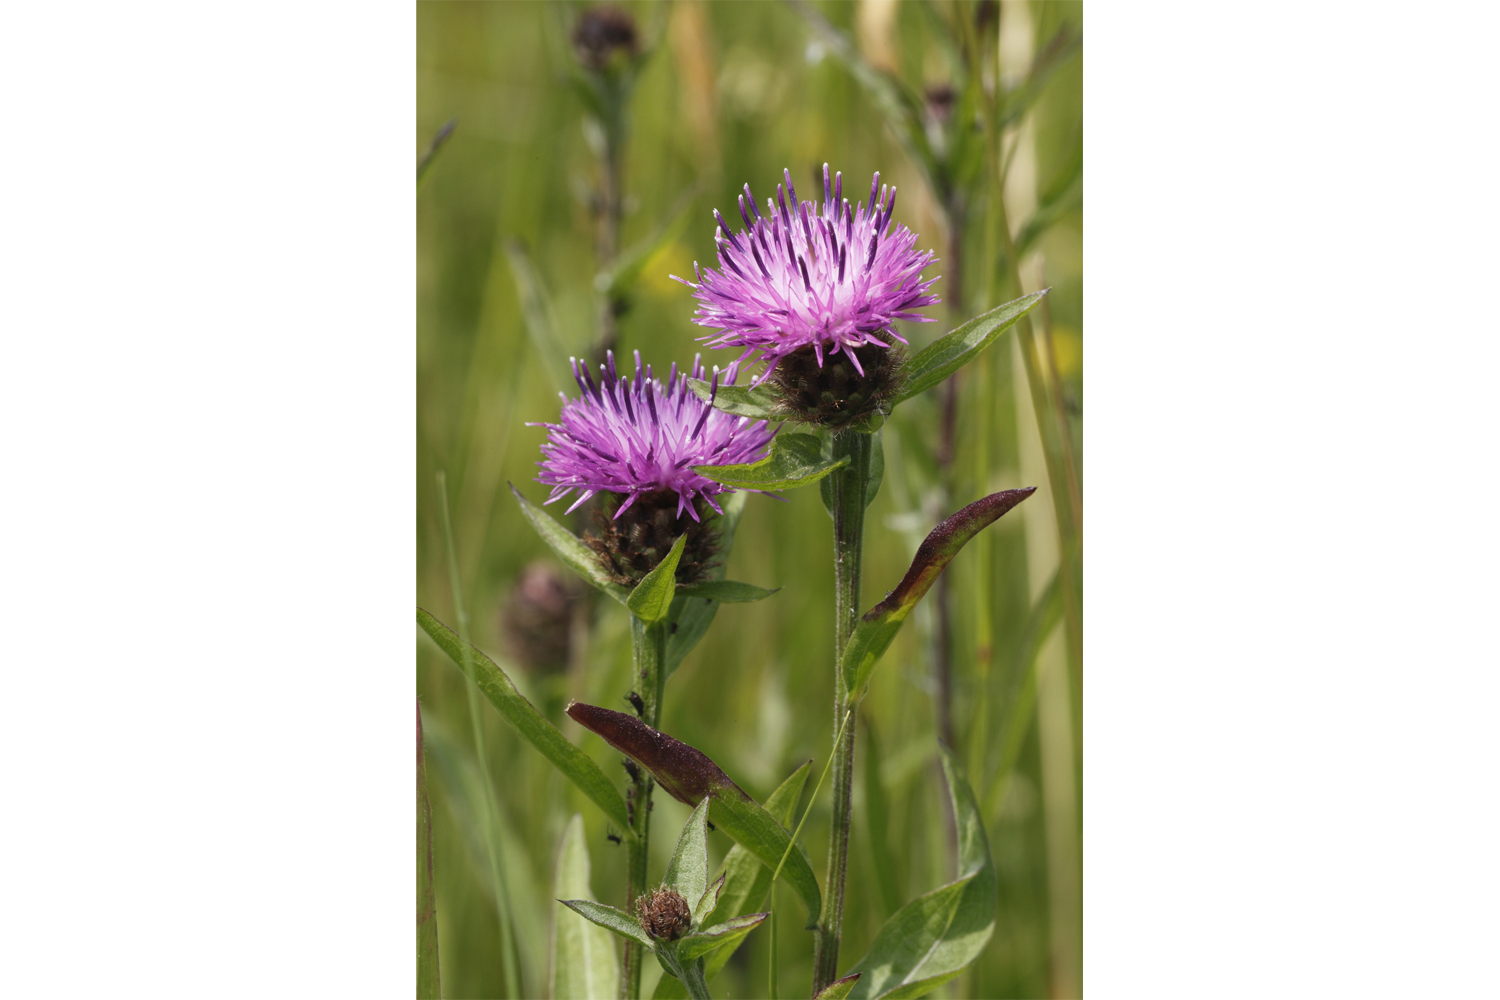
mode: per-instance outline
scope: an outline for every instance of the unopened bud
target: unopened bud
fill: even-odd
[[[659,888],[649,893],[639,896],[636,901],[636,910],[642,929],[655,939],[676,940],[691,927],[691,912],[687,901],[675,890]]]

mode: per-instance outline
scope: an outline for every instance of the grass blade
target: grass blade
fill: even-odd
[[[419,705],[417,716],[417,793],[418,821],[417,994],[418,1000],[439,1000],[441,993],[436,907],[433,883],[433,859],[431,841],[431,807],[428,791],[420,709]]]
[[[608,931],[585,919],[559,902],[554,902],[554,939],[549,995],[555,1000],[614,1000],[618,992],[618,963],[612,937]],[[581,814],[574,813],[565,829],[559,851],[554,884],[554,899],[595,900],[590,886],[591,870]]]

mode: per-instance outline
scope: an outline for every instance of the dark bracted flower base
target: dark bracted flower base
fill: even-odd
[[[781,412],[791,419],[837,430],[863,419],[878,409],[886,410],[901,388],[904,353],[900,348],[866,344],[852,349],[859,364],[858,369],[848,356],[848,349],[832,356],[825,351],[821,367],[811,347],[806,347],[783,357],[766,381],[776,395]]]
[[[617,520],[613,516],[623,501],[619,494],[601,493],[602,502],[593,515],[597,531],[588,531],[582,539],[598,556],[601,564],[613,581],[632,588],[664,559],[680,534],[687,532],[687,540],[678,565],[676,579],[679,584],[691,584],[705,579],[720,553],[719,536],[714,523],[717,515],[702,496],[694,498],[698,521],[686,510],[678,518],[679,495],[675,491],[665,490],[641,495]]]

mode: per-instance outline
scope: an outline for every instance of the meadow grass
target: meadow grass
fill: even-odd
[[[1065,996],[1081,989],[1081,576],[1082,236],[1081,194],[1065,190],[1082,143],[1082,52],[1078,51],[1061,60],[1023,116],[1005,126],[967,200],[961,234],[964,296],[939,323],[902,326],[915,349],[974,313],[1041,286],[1053,288],[1027,329],[1009,332],[958,381],[952,463],[937,461],[943,402],[935,391],[905,403],[884,429],[885,484],[866,518],[863,607],[897,584],[920,539],[941,517],[991,491],[1034,484],[1039,495],[979,537],[948,569],[953,733],[982,807],[1000,883],[996,932],[980,961],[934,996]],[[543,432],[522,422],[556,419],[559,391],[572,381],[548,353],[586,353],[599,335],[598,234],[588,201],[600,171],[580,100],[568,84],[568,27],[581,8],[555,4],[419,3],[417,156],[451,118],[457,121],[418,189],[418,602],[494,656],[529,699],[625,787],[618,754],[562,714],[569,698],[624,710],[630,667],[629,617],[611,601],[592,602],[569,670],[532,675],[505,660],[498,610],[524,565],[547,554],[505,488],[509,480],[538,503],[546,491],[532,480]],[[729,211],[746,180],[763,200],[785,166],[806,186],[825,160],[855,179],[877,170],[902,191],[896,214],[944,259],[933,271],[946,275],[952,250],[944,204],[875,103],[789,4],[678,2],[658,15],[655,3],[624,4],[644,30],[659,23],[661,41],[636,82],[621,165],[621,249],[650,235],[687,199],[686,223],[648,256],[616,322],[619,347],[663,368],[699,352],[688,289],[668,278],[713,260],[710,209]],[[607,820],[485,705],[470,702],[470,686],[432,642],[418,638],[418,690],[428,737],[435,879],[443,989],[449,997],[546,994],[553,866],[568,818],[583,814],[596,899],[623,906],[626,850],[607,839]],[[729,577],[785,589],[765,602],[727,606],[669,683],[660,728],[706,751],[744,788],[761,800],[803,761],[826,762],[833,735],[830,520],[812,487],[787,494],[787,503],[751,496],[730,560]],[[954,857],[936,746],[935,605],[927,601],[897,640],[862,706],[841,969],[857,961],[893,907],[951,879]],[[953,76],[944,18],[974,18],[975,3],[815,4],[863,53],[920,91]],[[1000,3],[997,92],[1016,87],[1061,27],[1083,28],[1080,3]],[[766,927],[752,933],[714,983],[714,995],[757,996],[765,990],[770,944]],[[805,996],[812,969],[812,936],[790,918],[775,923],[780,995]],[[657,795],[650,872],[663,871],[688,807]],[[821,879],[830,821],[826,789],[812,805],[802,837]],[[731,846],[722,833],[709,834],[711,865]],[[866,807],[878,799],[888,817],[874,829]],[[534,280],[517,280],[518,253],[534,267]],[[553,345],[538,344],[537,323],[550,326]]]

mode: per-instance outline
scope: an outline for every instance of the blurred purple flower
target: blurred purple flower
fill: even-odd
[[[734,234],[716,209],[718,270],[694,268],[698,283],[677,279],[692,288],[700,304],[693,322],[721,332],[702,338],[712,347],[745,347],[741,362],[753,357],[766,361],[766,368],[754,381],[763,381],[786,355],[810,346],[820,368],[825,354],[847,353],[857,371],[864,372],[852,349],[865,344],[889,346],[892,338],[907,343],[892,327],[894,320],[932,321],[912,310],[941,301],[929,292],[936,279],[922,279],[921,270],[936,259],[931,252],[915,250],[916,233],[891,221],[896,191],[882,187],[875,173],[868,202],[854,206],[842,198],[841,172],[830,184],[827,164],[823,169],[825,199],[821,205],[796,199],[789,171],[784,171],[785,189],[778,184],[776,204],[768,199],[768,215],[761,216],[747,183],[738,205],[747,229]]]
[[[685,511],[699,521],[693,500],[700,495],[719,513],[723,513],[712,497],[730,489],[694,472],[691,466],[748,463],[763,458],[775,432],[765,422],[720,412],[693,394],[674,363],[665,383],[654,378],[650,366],[643,368],[640,353],[635,352],[635,379],[617,374],[612,351],[597,385],[579,360],[573,359],[573,372],[583,394],[577,399],[564,399],[559,424],[531,423],[548,429],[538,481],[553,487],[549,505],[577,489],[581,494],[568,509],[570,513],[600,490],[625,495],[613,518],[617,519],[643,495],[669,490],[678,494],[677,517]],[[696,357],[690,375],[702,379],[706,373]],[[734,383],[738,366],[732,365],[724,384]],[[715,396],[721,375],[715,367],[712,385]]]

